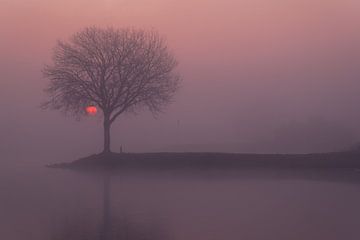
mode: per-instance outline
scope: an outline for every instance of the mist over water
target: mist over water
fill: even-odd
[[[52,50],[58,40],[66,40],[74,33],[88,26],[123,28],[128,27],[154,29],[167,39],[167,44],[180,63],[177,71],[183,76],[182,85],[172,104],[156,118],[146,111],[133,115],[121,116],[112,126],[112,150],[128,152],[211,152],[298,153],[327,152],[345,150],[360,142],[360,80],[360,30],[360,2],[352,0],[160,0],[102,0],[0,0],[0,239],[13,240],[25,239],[30,240],[98,239],[102,235],[104,195],[104,176],[45,168],[47,164],[70,161],[102,151],[102,117],[84,117],[80,122],[58,112],[42,111],[39,106],[47,98],[43,91],[49,82],[40,73],[45,64],[49,64]],[[205,172],[169,172],[151,171],[127,172],[111,177],[109,197],[110,216],[113,239],[141,240],[192,240],[199,239],[294,240],[313,239],[320,240],[359,240],[358,223],[360,219],[359,170],[324,171],[268,170],[263,169]]]
[[[358,224],[360,214],[358,206],[360,199],[358,172],[347,170],[339,174],[315,172],[309,173],[293,170],[234,170],[236,171],[181,173],[150,171],[130,172],[112,176],[110,184],[110,214],[114,239],[220,239],[227,238],[236,239],[243,238],[256,240],[261,239],[359,239]],[[82,237],[89,239],[99,239],[103,218],[103,177],[74,171],[58,170],[31,165],[5,165],[1,164],[1,211],[0,224],[2,237],[6,239],[78,239]]]

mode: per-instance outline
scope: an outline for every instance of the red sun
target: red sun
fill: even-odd
[[[95,116],[97,113],[97,108],[94,106],[88,106],[87,108],[86,106],[86,111],[88,115],[93,116]]]

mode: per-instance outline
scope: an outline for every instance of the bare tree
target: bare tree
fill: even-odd
[[[175,71],[177,63],[174,57],[169,51],[163,39],[156,32],[142,30],[89,27],[73,35],[69,42],[58,41],[53,53],[53,65],[46,65],[43,71],[44,76],[50,79],[50,84],[45,90],[49,95],[50,99],[43,104],[44,108],[54,109],[80,116],[85,113],[85,108],[90,105],[95,105],[102,110],[104,133],[104,152],[110,152],[110,127],[117,117],[126,112],[134,112],[145,107],[153,113],[157,113],[162,110],[164,106],[170,102],[178,87],[180,77]]]

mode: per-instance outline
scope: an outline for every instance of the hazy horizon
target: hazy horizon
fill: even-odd
[[[167,1],[163,0],[145,1],[90,1],[0,0],[1,51],[0,74],[0,100],[2,104],[0,131],[0,151],[5,155],[61,156],[67,158],[77,157],[100,151],[102,146],[102,127],[100,118],[91,118],[78,122],[57,112],[41,111],[38,105],[47,98],[43,91],[48,81],[40,74],[44,64],[49,63],[52,50],[58,39],[66,40],[69,36],[87,26],[133,27],[157,30],[164,37],[180,63],[178,70],[184,79],[173,104],[155,120],[147,111],[134,116],[121,117],[112,128],[113,150],[118,151],[121,143],[126,151],[207,151],[303,153],[342,150],[360,141],[360,110],[357,106],[360,99],[359,64],[360,52],[359,3],[352,0],[305,0],[273,0],[214,1],[206,0]]]
[[[42,74],[45,65],[52,63],[51,56],[58,40],[65,40],[87,27],[96,26],[82,36],[81,43],[89,37],[88,32],[99,34],[101,46],[109,63],[118,63],[119,57],[111,54],[107,47],[117,45],[123,38],[112,31],[99,30],[107,27],[120,28],[153,29],[165,38],[171,54],[151,34],[151,44],[143,43],[150,35],[131,35],[131,50],[121,67],[117,66],[106,73],[102,57],[86,58],[87,74],[101,78],[86,85],[63,80],[64,71],[51,71],[70,62],[73,70],[74,60],[84,60],[77,55],[58,57],[56,67],[47,67],[47,77],[53,79],[52,86],[64,86],[62,102],[79,104],[86,109],[98,99],[105,114],[122,104],[126,106],[140,102],[154,106],[167,101],[177,85],[177,75],[173,73],[173,54],[179,63],[177,71],[183,78],[172,104],[155,118],[147,111],[121,116],[112,124],[112,152],[139,152],[225,152],[248,153],[312,153],[341,151],[357,145],[360,151],[360,40],[360,1],[346,0],[85,0],[0,0],[0,177],[0,238],[6,240],[60,239],[189,240],[199,239],[294,240],[314,239],[321,240],[359,240],[360,200],[360,152],[307,155],[262,155],[195,153],[110,154],[107,135],[112,115],[103,123],[102,112],[94,117],[85,115],[80,122],[57,111],[41,111],[40,104],[49,99],[43,91],[50,82]],[[88,90],[95,86],[100,88],[93,96]],[[125,96],[114,98],[116,93],[125,92]]]

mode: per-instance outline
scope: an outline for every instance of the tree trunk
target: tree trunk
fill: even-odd
[[[109,153],[111,152],[110,147],[110,128],[111,124],[110,121],[109,116],[104,116],[104,146],[103,153]]]

